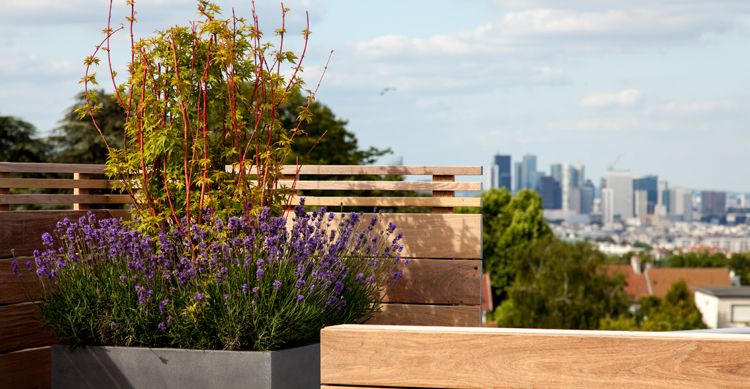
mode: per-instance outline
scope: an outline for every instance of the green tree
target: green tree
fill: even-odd
[[[36,128],[31,124],[15,117],[9,116],[0,116],[0,161],[15,162],[41,162],[45,160],[47,147],[44,141],[36,137]]]
[[[664,299],[654,296],[647,296],[639,301],[638,307],[634,314],[625,314],[615,318],[604,318],[599,327],[605,330],[628,330],[651,331],[674,331],[706,328],[700,312],[695,305],[693,296],[684,280],[679,280],[672,285]]]
[[[553,237],[546,237],[537,240],[516,251],[518,268],[514,282],[508,291],[508,297],[495,312],[495,319],[501,327],[578,329],[595,329],[599,327],[600,320],[608,316],[617,316],[625,312],[629,305],[630,299],[624,290],[624,279],[622,275],[608,276],[603,265],[606,261],[606,256],[588,243],[565,243]]]
[[[482,201],[481,213],[483,217],[483,266],[485,270],[490,272],[492,285],[494,293],[494,301],[496,306],[507,297],[507,290],[513,282],[520,264],[516,253],[535,240],[552,235],[551,229],[544,221],[542,213],[541,199],[537,193],[531,190],[523,190],[512,196],[506,189],[491,189],[481,195]],[[464,212],[478,212],[475,210],[460,210]]]
[[[108,150],[102,138],[95,127],[90,116],[82,117],[76,112],[86,105],[86,96],[80,92],[75,98],[75,103],[68,110],[58,126],[53,131],[53,135],[48,139],[52,149],[51,159],[56,162],[63,163],[81,163],[102,164],[106,162],[108,154]],[[122,137],[125,120],[125,113],[113,96],[101,90],[91,92],[102,107],[95,115],[96,120],[112,147],[122,148]]]
[[[347,121],[337,117],[329,107],[320,102],[316,101],[309,105],[308,110],[312,117],[312,122],[303,122],[300,127],[306,135],[295,139],[291,152],[286,160],[287,164],[303,163],[310,165],[361,165],[374,163],[377,158],[390,153],[391,149],[380,149],[373,147],[365,149],[360,149],[356,135],[346,129]],[[306,103],[306,98],[300,93],[296,93],[289,98],[289,102],[280,108],[280,115],[282,122],[282,126],[291,128],[299,114],[301,109]]]

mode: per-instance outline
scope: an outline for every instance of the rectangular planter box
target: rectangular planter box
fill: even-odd
[[[261,352],[249,351],[193,350],[119,347],[85,347],[72,350],[66,346],[56,345],[52,347],[51,367],[52,388],[177,388],[181,389],[202,388],[248,388],[252,389],[305,388],[320,388],[320,348],[319,343],[285,350]]]

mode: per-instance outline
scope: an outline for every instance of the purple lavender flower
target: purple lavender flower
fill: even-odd
[[[169,300],[165,299],[159,303],[159,307],[160,313],[163,313],[166,308],[166,307],[169,303]]]
[[[281,281],[277,280],[274,280],[272,284],[273,284],[274,289],[277,291],[280,289],[282,284]]]
[[[248,285],[245,283],[244,283],[241,288],[242,289],[242,293],[246,295],[248,291]]]
[[[262,279],[264,274],[264,270],[262,268],[258,268],[256,272],[256,277],[259,281],[260,280]]]
[[[297,302],[300,302],[304,300],[304,296],[302,294],[298,294],[297,298]]]
[[[252,288],[252,293],[257,296],[259,293],[259,289],[261,289],[257,286],[256,286]]]
[[[15,277],[21,277],[21,275],[18,269],[18,264],[17,260],[13,260],[11,263],[11,270]]]
[[[205,297],[206,297],[205,293],[196,293],[193,295],[193,299],[196,301],[200,302],[205,301]]]
[[[159,324],[158,322],[157,329],[161,331],[162,331],[166,329],[166,324],[164,322],[160,322]]]

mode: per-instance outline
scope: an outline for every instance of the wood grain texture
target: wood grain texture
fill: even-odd
[[[19,270],[22,276],[20,278],[15,276],[11,270],[11,259],[0,259],[0,305],[12,304],[30,301],[37,299],[40,295],[40,286],[36,276],[33,272],[28,272],[24,264],[27,258],[18,258]]]
[[[129,195],[86,195],[64,194],[12,194],[8,195],[0,195],[0,204],[11,204],[60,205],[77,203],[92,204],[129,204],[132,202]]]
[[[28,163],[6,162],[0,162],[0,172],[17,173],[77,173],[100,174],[104,174],[104,165],[96,164],[68,164],[46,163]]]
[[[38,389],[49,388],[51,385],[51,354],[50,347],[40,347],[11,352],[11,353],[0,354],[0,388],[17,389]]]
[[[322,196],[318,197],[308,196],[295,196],[291,199],[290,204],[299,204],[300,197],[304,197],[306,206],[317,206],[338,207],[345,206],[368,207],[465,207],[476,208],[481,207],[481,198],[475,197],[448,197],[444,198],[432,197],[354,197]]]
[[[4,187],[0,186],[0,195],[6,195],[10,193],[9,189]],[[0,212],[9,211],[10,207],[6,204],[0,204]],[[0,180],[6,179],[11,176],[10,175],[9,173],[1,172],[0,173]]]
[[[405,246],[401,257],[408,258],[430,258],[434,259],[449,258],[480,259],[482,255],[481,231],[482,225],[481,214],[427,214],[405,213],[379,213],[375,229],[379,231],[387,228],[389,222],[395,223],[398,231],[402,232],[404,236],[402,242]],[[364,213],[363,218],[362,229],[374,214]],[[342,218],[336,217],[333,222],[331,228],[335,228]],[[287,226],[291,227],[292,221],[289,217]]]
[[[34,250],[41,247],[41,235],[45,232],[54,230],[56,223],[66,217],[77,218],[86,215],[87,211],[62,210],[64,211],[32,211],[0,212],[0,258],[12,257],[11,250],[15,250],[15,256],[31,256]],[[94,210],[93,212],[98,218],[115,217],[128,217],[128,212],[124,210]]]
[[[438,305],[412,304],[383,304],[380,311],[366,323],[373,325],[393,325],[467,327],[472,327],[481,326],[481,310],[479,306]]]
[[[35,303],[27,302],[24,303],[0,306],[0,353],[14,351],[27,348],[49,345],[55,343],[55,338],[44,326],[39,310]]]
[[[543,330],[480,328],[459,328],[343,325],[324,328],[321,332],[321,377],[323,385],[378,386],[452,388],[525,387],[692,388],[747,388],[750,378],[750,336],[718,334]]]
[[[114,181],[103,179],[51,179],[29,178],[0,178],[0,188],[27,188],[70,189],[76,188],[99,189],[108,189],[113,187]]]
[[[381,166],[359,165],[305,165],[301,166],[289,165],[285,165],[282,169],[282,175],[296,175],[297,173],[301,175],[482,175],[482,166]],[[231,166],[226,166],[226,172],[238,171]],[[253,166],[250,170],[251,173],[256,170]]]
[[[396,191],[439,191],[448,193],[452,196],[454,191],[481,191],[482,187],[482,182],[439,182],[435,181],[431,182],[415,181],[318,181],[298,180],[296,183],[288,180],[281,180],[278,185],[291,188],[293,184],[295,189],[300,190],[373,190]]]
[[[397,303],[442,304],[469,305],[480,305],[481,260],[447,260],[413,259],[409,265],[403,267],[403,278],[388,287],[384,295],[384,302]]]

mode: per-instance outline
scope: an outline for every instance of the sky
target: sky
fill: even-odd
[[[356,134],[361,146],[390,147],[394,153],[379,162],[386,164],[401,160],[407,165],[484,165],[487,178],[493,154],[510,154],[515,162],[525,154],[536,154],[539,168],[547,172],[550,163],[584,163],[587,177],[596,183],[616,159],[616,169],[630,169],[636,176],[655,174],[674,187],[750,192],[750,0],[579,0],[575,1],[529,0],[462,1],[422,0],[399,1],[289,0],[288,31],[302,31],[307,9],[312,33],[305,62],[305,80],[314,87],[331,50],[335,51],[316,98],[348,122],[347,128]],[[0,5],[0,115],[15,116],[34,124],[43,136],[55,127],[81,88],[78,82],[84,72],[82,61],[102,38],[101,29],[105,26],[108,0],[1,0]],[[137,0],[136,37],[148,36],[151,32],[196,19],[194,0]],[[270,39],[280,21],[279,2],[256,0],[262,28]],[[112,48],[116,67],[123,69],[128,57],[126,34],[118,35]],[[215,0],[227,14],[249,15],[249,0]],[[115,0],[114,26],[124,22],[125,0]]]

